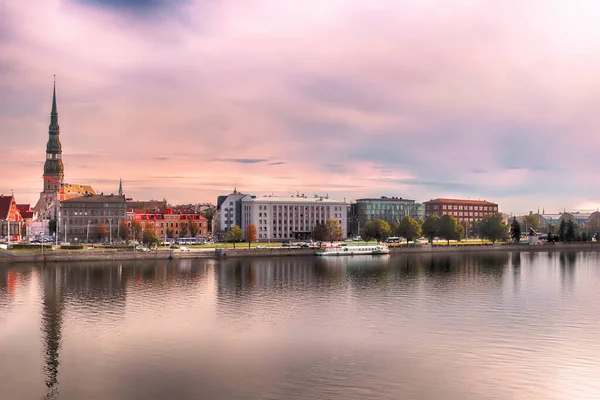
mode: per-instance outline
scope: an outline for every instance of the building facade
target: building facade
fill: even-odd
[[[135,220],[140,222],[142,230],[149,225],[153,227],[156,234],[162,242],[169,238],[176,239],[182,237],[191,238],[189,237],[208,238],[208,223],[207,219],[198,213],[185,213],[177,212],[170,208],[151,213],[145,212],[127,212],[127,222],[129,230],[129,239],[133,239],[132,222]],[[197,231],[192,236],[192,230]]]
[[[424,218],[424,209],[422,204],[418,203],[413,200],[405,199],[401,197],[389,197],[383,196],[379,198],[364,198],[356,200],[355,207],[352,218],[356,226],[355,232],[360,232],[361,227],[367,222],[376,219],[381,219],[390,223],[399,221],[407,216],[418,220]]]
[[[241,228],[244,233],[248,224],[254,224],[256,228],[258,241],[306,240],[312,238],[312,233],[317,223],[324,223],[330,219],[338,221],[343,231],[343,239],[347,238],[348,234],[347,225],[347,205],[345,201],[332,200],[327,197],[315,197],[311,198],[303,196],[287,197],[264,196],[254,198],[249,195],[241,199],[242,209]]]
[[[242,223],[242,199],[252,199],[252,196],[238,192],[236,187],[230,195],[219,196],[217,199],[216,222],[216,227],[213,227],[213,231],[216,236],[222,239],[231,228],[237,225],[241,227]]]
[[[498,204],[483,200],[473,200],[451,199],[439,198],[425,202],[424,203],[426,216],[431,215],[443,216],[444,214],[452,215],[460,222],[467,222],[478,221],[487,215],[498,213]]]
[[[61,202],[61,212],[57,221],[59,240],[72,243],[107,242],[113,242],[119,239],[119,223],[126,220],[126,204],[124,196],[112,195],[90,195],[66,200]]]

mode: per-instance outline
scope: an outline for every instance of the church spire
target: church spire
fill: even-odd
[[[120,179],[119,187],[118,192],[119,196],[123,196],[122,181],[122,179]]]
[[[53,94],[52,107],[51,116],[58,116],[57,110],[56,99],[56,75],[54,75],[54,81]]]

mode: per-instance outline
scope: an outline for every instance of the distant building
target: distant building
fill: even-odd
[[[492,202],[479,200],[473,200],[451,199],[439,198],[425,202],[424,201],[425,211],[425,215],[436,215],[441,217],[446,214],[454,216],[459,222],[471,221],[478,221],[487,215],[491,214],[498,213],[498,205]]]
[[[131,199],[127,199],[126,204],[126,208],[128,212],[147,213],[152,213],[159,212],[168,208],[168,204],[166,200],[158,200],[136,201]]]
[[[422,204],[417,203],[413,200],[405,199],[401,197],[389,197],[383,196],[379,198],[364,198],[356,200],[355,210],[353,218],[358,222],[356,232],[360,231],[361,227],[367,222],[376,219],[381,219],[390,223],[399,221],[407,216],[418,220],[424,218],[424,208]]]
[[[163,241],[169,238],[176,239],[182,237],[188,238],[193,237],[206,238],[208,235],[208,222],[206,218],[197,213],[185,213],[175,212],[174,209],[169,208],[152,213],[146,212],[127,212],[128,227],[130,228],[130,239],[133,239],[133,233],[131,230],[131,224],[133,220],[140,221],[143,230],[148,225],[152,225],[157,236]],[[192,225],[197,231],[195,235],[191,235]]]
[[[220,238],[223,238],[226,233],[233,227],[237,225],[241,227],[242,223],[242,199],[247,198],[253,198],[250,195],[238,192],[236,186],[232,193],[228,195],[219,196],[217,199],[217,210],[215,214],[216,218],[217,226],[213,226],[213,233]]]
[[[302,196],[286,197],[264,196],[254,198],[250,196],[246,196],[240,199],[242,206],[241,227],[244,232],[248,224],[254,224],[257,230],[257,237],[258,241],[303,240],[312,238],[312,233],[316,224],[325,222],[331,219],[339,222],[343,231],[343,239],[347,238],[347,205],[345,201],[340,201],[321,196],[309,197]]]
[[[0,195],[0,236],[1,238],[13,241],[20,240],[23,234],[24,221],[20,213],[13,195],[9,196]]]
[[[28,237],[33,236],[34,232],[32,231],[32,227],[34,222],[37,218],[37,212],[32,209],[30,204],[17,204],[17,208],[23,220],[24,225],[23,234],[24,237]]]
[[[112,195],[100,195],[90,195],[71,199],[61,202],[61,214],[57,222],[58,223],[59,239],[72,243],[95,242],[117,241],[119,237],[119,223],[126,220],[126,202],[124,196]],[[99,237],[105,228],[106,237]]]

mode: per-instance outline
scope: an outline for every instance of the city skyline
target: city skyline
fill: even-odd
[[[217,196],[231,191],[235,183],[241,192],[255,194],[320,194],[347,201],[362,197],[400,196],[421,202],[440,197],[489,200],[498,203],[502,212],[521,213],[543,208],[548,212],[578,209],[597,209],[600,203],[599,174],[593,167],[600,141],[594,103],[600,59],[593,33],[600,9],[594,2],[524,1],[517,8],[489,2],[406,2],[382,0],[373,4],[350,0],[334,0],[310,5],[289,1],[186,1],[177,6],[167,1],[36,0],[35,5],[5,4],[6,23],[0,24],[0,86],[5,94],[0,100],[1,164],[9,173],[0,177],[0,193],[13,191],[19,202],[35,202],[41,190],[52,95],[52,75],[57,74],[57,99],[66,182],[90,183],[98,193],[117,193],[120,178],[127,196],[139,199],[164,198],[174,203],[215,202]]]

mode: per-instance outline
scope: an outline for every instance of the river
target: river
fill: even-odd
[[[571,400],[600,399],[600,259],[596,252],[576,252],[366,256],[339,258],[293,257],[215,260],[185,260],[109,263],[51,263],[44,265],[0,265],[0,398],[8,400],[33,399],[180,399],[201,400],[294,399]]]

